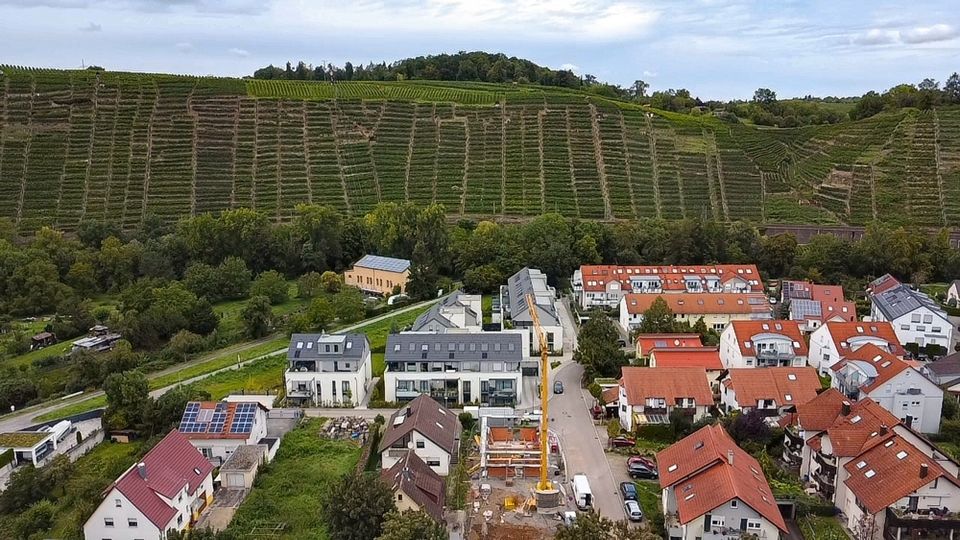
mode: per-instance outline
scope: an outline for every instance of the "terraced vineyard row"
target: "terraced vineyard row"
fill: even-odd
[[[24,233],[48,224],[71,230],[83,219],[112,220],[134,228],[147,213],[172,221],[182,216],[252,206],[279,220],[288,219],[298,202],[334,204],[347,212],[362,214],[383,201],[441,202],[452,215],[524,217],[552,211],[587,219],[650,217],[791,222],[864,223],[873,219],[929,225],[960,225],[960,109],[882,115],[862,122],[790,130],[758,129],[713,118],[661,113],[568,91],[535,87],[462,83],[313,83],[290,81],[263,81],[0,67],[0,216],[11,218]]]

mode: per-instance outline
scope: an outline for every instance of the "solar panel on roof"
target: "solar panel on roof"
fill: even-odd
[[[372,255],[366,255],[357,262],[356,266],[371,268],[393,272],[402,272],[408,269],[410,265],[410,261],[402,259]]]

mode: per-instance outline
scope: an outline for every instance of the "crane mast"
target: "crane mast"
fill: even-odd
[[[548,387],[548,371],[549,367],[548,356],[549,351],[546,337],[540,322],[536,307],[536,302],[533,294],[526,294],[526,302],[538,340],[540,355],[540,376],[541,380],[540,387],[541,416],[540,425],[540,476],[537,489],[543,491],[552,490],[553,486],[548,477]]]

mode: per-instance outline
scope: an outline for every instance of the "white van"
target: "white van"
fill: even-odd
[[[592,506],[592,492],[586,475],[582,474],[578,474],[573,476],[571,484],[574,497],[577,508],[583,511],[590,509]]]

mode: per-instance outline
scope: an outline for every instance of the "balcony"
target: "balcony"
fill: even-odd
[[[784,430],[785,437],[784,438],[784,446],[792,449],[798,451],[803,447],[804,443],[803,439],[800,435],[795,433],[792,429],[788,428]]]
[[[705,531],[702,537],[703,540],[738,540],[748,533],[757,538],[767,538],[765,531],[741,531],[740,529],[732,527],[718,527]]]
[[[814,460],[820,465],[821,469],[825,469],[827,474],[828,474],[832,477],[836,475],[837,469],[836,462],[836,458],[832,456],[826,456],[821,452],[817,452],[814,457]]]
[[[287,389],[287,397],[292,398],[310,398],[314,395],[311,389],[307,388],[302,389]]]
[[[943,515],[939,515],[927,510],[921,510],[917,512],[908,512],[887,508],[885,521],[884,538],[890,540],[910,540],[914,539],[935,540],[952,540],[960,537],[954,531],[960,530],[960,514],[954,512]]]
[[[762,408],[756,408],[757,414],[764,418],[772,418],[779,417],[781,413],[778,407],[770,408],[764,407]]]

